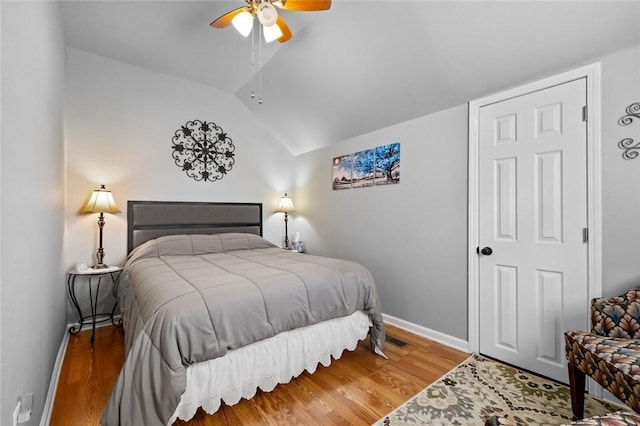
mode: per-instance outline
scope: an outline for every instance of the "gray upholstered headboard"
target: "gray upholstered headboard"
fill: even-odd
[[[241,232],[254,234],[262,236],[262,203],[180,202],[153,201],[128,201],[127,218],[128,223],[127,254],[139,245],[151,239],[166,235],[189,234],[213,234],[229,232]]]

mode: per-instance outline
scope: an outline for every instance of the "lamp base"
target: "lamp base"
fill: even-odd
[[[104,269],[109,267],[108,265],[101,263],[94,265],[90,268],[93,269]]]

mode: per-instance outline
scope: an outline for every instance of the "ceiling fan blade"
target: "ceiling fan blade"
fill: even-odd
[[[282,33],[282,36],[277,40],[281,43],[284,43],[292,38],[292,34],[288,26],[284,20],[281,16],[278,16],[278,18],[276,22],[276,24],[280,29]]]
[[[299,11],[315,11],[328,10],[331,5],[331,0],[273,0],[272,4],[286,10]]]
[[[225,28],[230,25],[233,18],[240,13],[244,11],[250,11],[250,8],[245,6],[246,7],[241,7],[231,11],[221,16],[209,24],[215,28]]]

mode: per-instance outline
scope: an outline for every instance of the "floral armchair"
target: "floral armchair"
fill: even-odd
[[[566,331],[565,336],[572,404],[572,412],[576,419],[582,419],[584,411],[585,376],[589,376],[636,412],[640,414],[640,287],[627,291],[624,295],[610,298],[597,298],[592,300],[591,309],[591,319],[592,327],[590,331]]]

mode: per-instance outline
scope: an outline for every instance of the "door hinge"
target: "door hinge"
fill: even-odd
[[[588,115],[588,110],[586,105],[585,104],[582,108],[582,121],[585,122],[587,121]]]
[[[582,231],[583,237],[583,243],[587,243],[589,239],[589,235],[588,228],[584,227]]]

